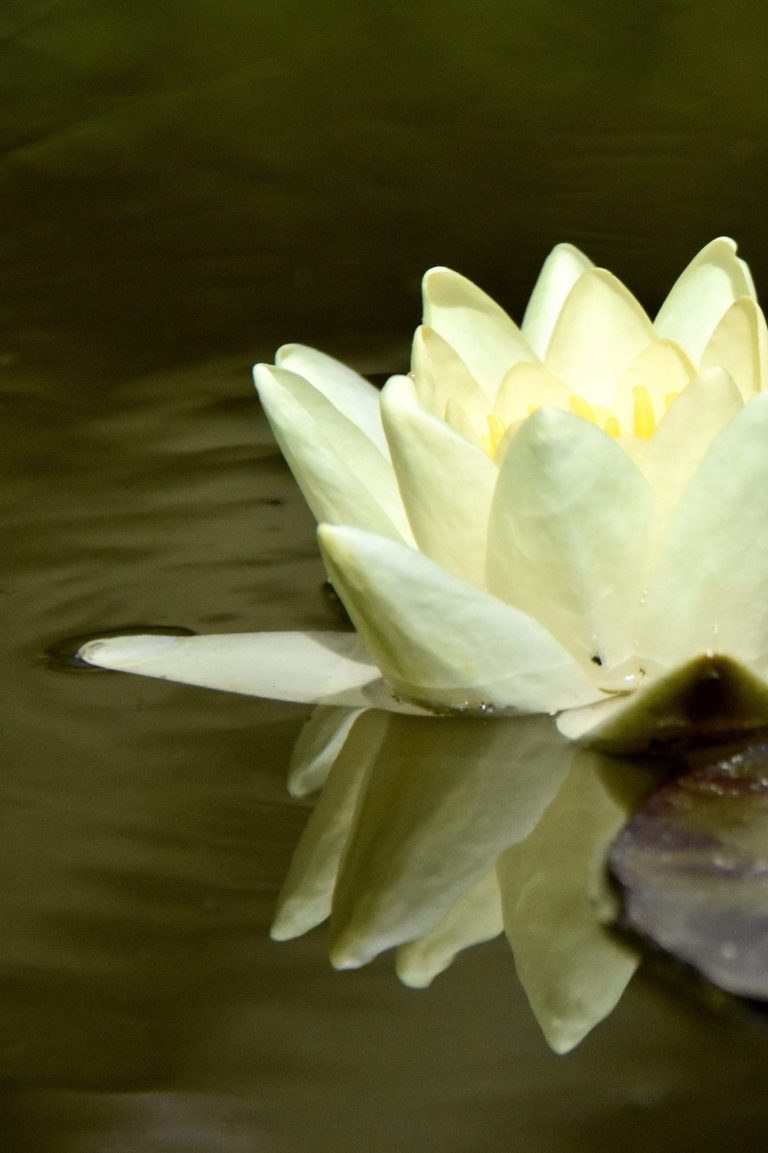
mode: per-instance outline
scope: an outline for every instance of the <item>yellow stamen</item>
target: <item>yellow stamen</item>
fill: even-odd
[[[569,397],[569,403],[574,414],[589,421],[594,424],[598,424],[598,420],[594,410],[587,400],[577,394],[571,394]]]
[[[604,430],[611,437],[616,438],[620,436],[621,432],[619,421],[615,416],[610,415],[605,419]]]
[[[487,415],[487,421],[489,432],[488,436],[483,439],[483,446],[486,452],[491,458],[495,458],[500,443],[506,430],[505,426],[499,417],[494,413]]]
[[[655,430],[656,423],[649,391],[646,386],[639,385],[633,388],[633,432],[638,437],[647,440],[651,438]]]

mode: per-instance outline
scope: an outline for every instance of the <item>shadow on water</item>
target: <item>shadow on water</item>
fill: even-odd
[[[288,756],[307,711],[115,675],[64,676],[45,657],[52,644],[142,621],[194,632],[337,627],[307,513],[253,398],[248,365],[288,338],[315,342],[375,373],[404,367],[424,267],[454,263],[519,312],[538,265],[552,242],[568,237],[627,278],[653,304],[691,253],[714,233],[735,232],[763,283],[768,275],[768,239],[762,214],[768,110],[760,94],[768,31],[751,27],[747,4],[688,7],[538,3],[426,6],[286,3],[120,5],[108,0],[39,0],[6,6],[0,21],[0,191],[11,226],[0,236],[3,573],[3,700],[0,865],[0,1140],[4,1153],[121,1153],[136,1149],[210,1153],[505,1150],[722,1149],[726,1133],[749,1149],[765,1128],[765,1036],[716,1019],[639,978],[615,1015],[567,1059],[546,1050],[500,942],[473,950],[423,994],[400,988],[386,959],[357,974],[334,975],[325,960],[323,931],[279,947],[266,938],[274,899],[307,813],[283,789]]]

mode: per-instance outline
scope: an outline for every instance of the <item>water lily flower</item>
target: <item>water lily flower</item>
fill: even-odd
[[[758,497],[768,482],[768,333],[749,272],[732,241],[722,238],[707,245],[681,274],[653,323],[621,282],[569,245],[558,245],[544,264],[520,328],[474,284],[446,268],[432,269],[424,278],[424,322],[414,338],[411,374],[391,378],[381,393],[357,374],[318,351],[292,344],[280,349],[274,365],[257,365],[255,381],[276,438],[319,524],[318,538],[330,580],[347,608],[357,633],[111,639],[90,644],[83,655],[92,663],[254,695],[330,704],[443,711],[553,713],[567,736],[613,747],[637,746],[703,725],[696,686],[718,682],[729,725],[749,726],[768,722],[768,505]]]
[[[506,928],[537,1012],[555,1048],[569,1048],[614,1002],[633,968],[624,955],[605,986],[580,999],[570,994],[608,947],[585,905],[574,904],[574,877],[585,893],[595,851],[563,836],[559,813],[574,813],[580,785],[567,785],[564,752],[532,755],[522,715],[553,714],[562,736],[610,752],[629,752],[688,736],[705,737],[768,725],[768,391],[768,333],[749,272],[731,240],[720,238],[707,245],[681,274],[653,322],[621,282],[569,245],[558,245],[545,262],[520,327],[472,282],[445,268],[432,269],[424,278],[424,323],[415,334],[410,375],[391,377],[381,393],[356,373],[316,350],[289,344],[255,370],[256,387],[278,442],[319,524],[318,539],[330,580],[346,608],[356,631],[171,637],[137,636],[93,640],[80,651],[88,663],[229,691],[322,705],[303,737],[291,775],[295,792],[326,786],[282,894],[275,934],[291,937],[333,913],[333,955],[340,966],[360,964],[385,947],[397,946],[399,971],[412,984],[425,984],[460,947]],[[526,953],[524,878],[543,855],[551,857],[557,909],[574,908],[573,949]],[[593,796],[595,820],[613,828],[619,811]],[[451,771],[432,772],[426,746],[443,748]],[[568,872],[558,842],[585,866]],[[565,971],[581,973],[570,993],[561,995]],[[387,710],[397,738],[375,727]],[[412,773],[390,766],[403,764],[406,731]],[[491,783],[470,784],[492,764]],[[456,817],[467,796],[484,798]]]

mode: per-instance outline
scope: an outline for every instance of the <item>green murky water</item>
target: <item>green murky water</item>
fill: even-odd
[[[115,675],[62,670],[45,659],[48,647],[67,638],[140,624],[214,631],[335,626],[307,512],[274,447],[249,385],[249,365],[288,338],[317,343],[373,373],[403,367],[423,267],[455,264],[519,312],[537,266],[553,242],[568,237],[624,275],[652,305],[689,256],[715,233],[733,232],[768,295],[768,235],[763,207],[768,110],[762,83],[768,36],[752,5],[595,5],[590,3],[436,4],[176,3],[122,5],[112,0],[29,0],[0,7],[1,352],[3,692],[0,865],[0,1145],[5,1153],[192,1153],[334,1153],[555,1151],[759,1149],[767,1120],[768,1037],[703,1009],[640,976],[613,1016],[567,1059],[548,1052],[516,983],[512,960],[502,942],[470,951],[426,993],[400,987],[387,958],[358,973],[334,975],[325,959],[323,933],[282,946],[266,939],[274,897],[306,815],[282,785],[290,749],[308,711]]]

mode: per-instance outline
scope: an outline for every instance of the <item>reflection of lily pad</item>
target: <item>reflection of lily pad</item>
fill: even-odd
[[[659,790],[640,808],[615,841],[610,856],[611,870],[624,889],[624,915],[629,926],[684,962],[693,965],[710,980],[730,992],[759,999],[768,999],[768,742],[703,758]]]

